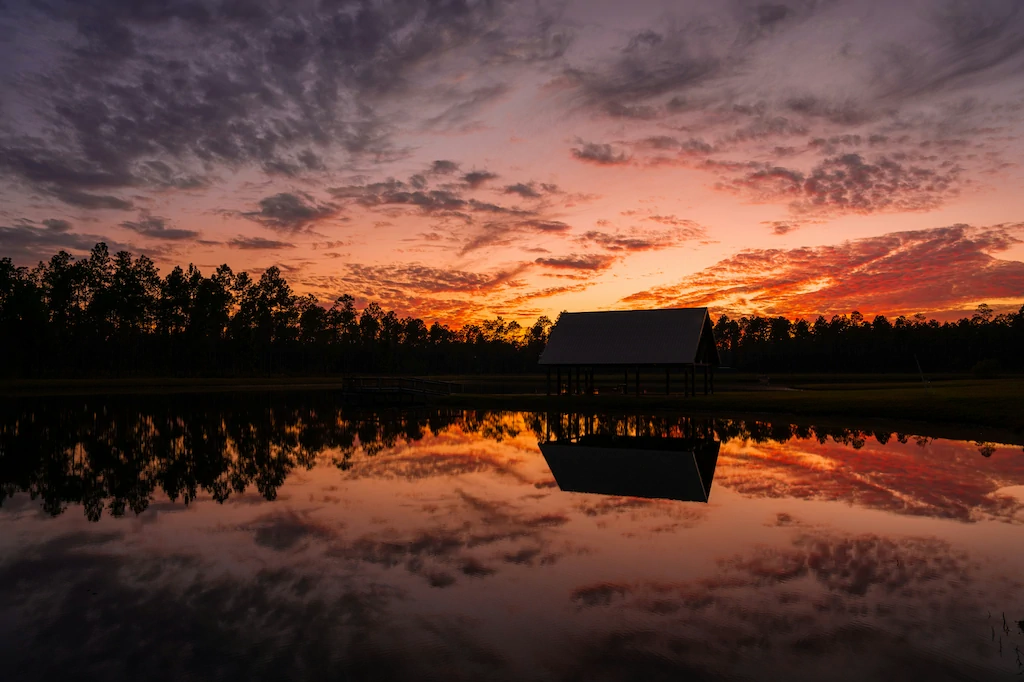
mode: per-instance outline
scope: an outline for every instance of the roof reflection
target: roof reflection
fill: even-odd
[[[708,502],[721,443],[712,439],[650,437],[646,436],[625,436],[585,435],[573,440],[540,443],[540,449],[562,491],[698,502]]]

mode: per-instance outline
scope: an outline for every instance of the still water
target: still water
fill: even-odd
[[[37,399],[0,404],[0,654],[4,679],[211,680],[301,679],[324,680],[678,680],[983,680],[1016,679],[1024,663],[1024,455],[1018,446],[930,439],[926,436],[670,415],[477,412],[428,409],[367,412],[342,406],[325,393]]]

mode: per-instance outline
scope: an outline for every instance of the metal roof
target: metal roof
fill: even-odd
[[[540,357],[539,365],[649,365],[690,364],[696,361],[702,335],[707,333],[711,348],[711,353],[717,365],[717,351],[714,346],[713,334],[707,308],[697,308],[563,313],[551,331],[547,345]]]

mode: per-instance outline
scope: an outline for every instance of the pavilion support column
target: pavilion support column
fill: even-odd
[[[703,369],[703,373],[704,393],[705,396],[709,394],[709,383],[708,370],[708,366],[709,365],[705,364]]]
[[[549,365],[546,371],[546,395],[549,396],[551,395],[551,369]]]
[[[629,377],[628,368],[624,368],[623,371],[624,371],[623,390],[623,395],[629,394],[628,393]]]
[[[560,397],[562,393],[562,380],[561,365],[557,365],[557,393]]]
[[[665,394],[670,396],[671,390],[671,384],[670,367],[666,367],[665,374]]]
[[[635,368],[635,392],[637,397],[641,396],[640,395],[640,369],[638,364]]]
[[[581,394],[581,369],[578,365],[576,368],[576,394],[579,395]]]

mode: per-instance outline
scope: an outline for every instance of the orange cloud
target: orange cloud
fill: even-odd
[[[806,315],[847,312],[857,309],[865,313],[908,314],[924,311],[950,310],[987,299],[1024,297],[1024,262],[997,259],[989,253],[1005,251],[1020,242],[1021,224],[980,229],[960,224],[936,229],[892,233],[855,240],[836,245],[787,249],[760,249],[743,251],[672,285],[657,287],[629,295],[622,300],[633,305],[672,306],[709,305],[720,309],[771,314]]]

